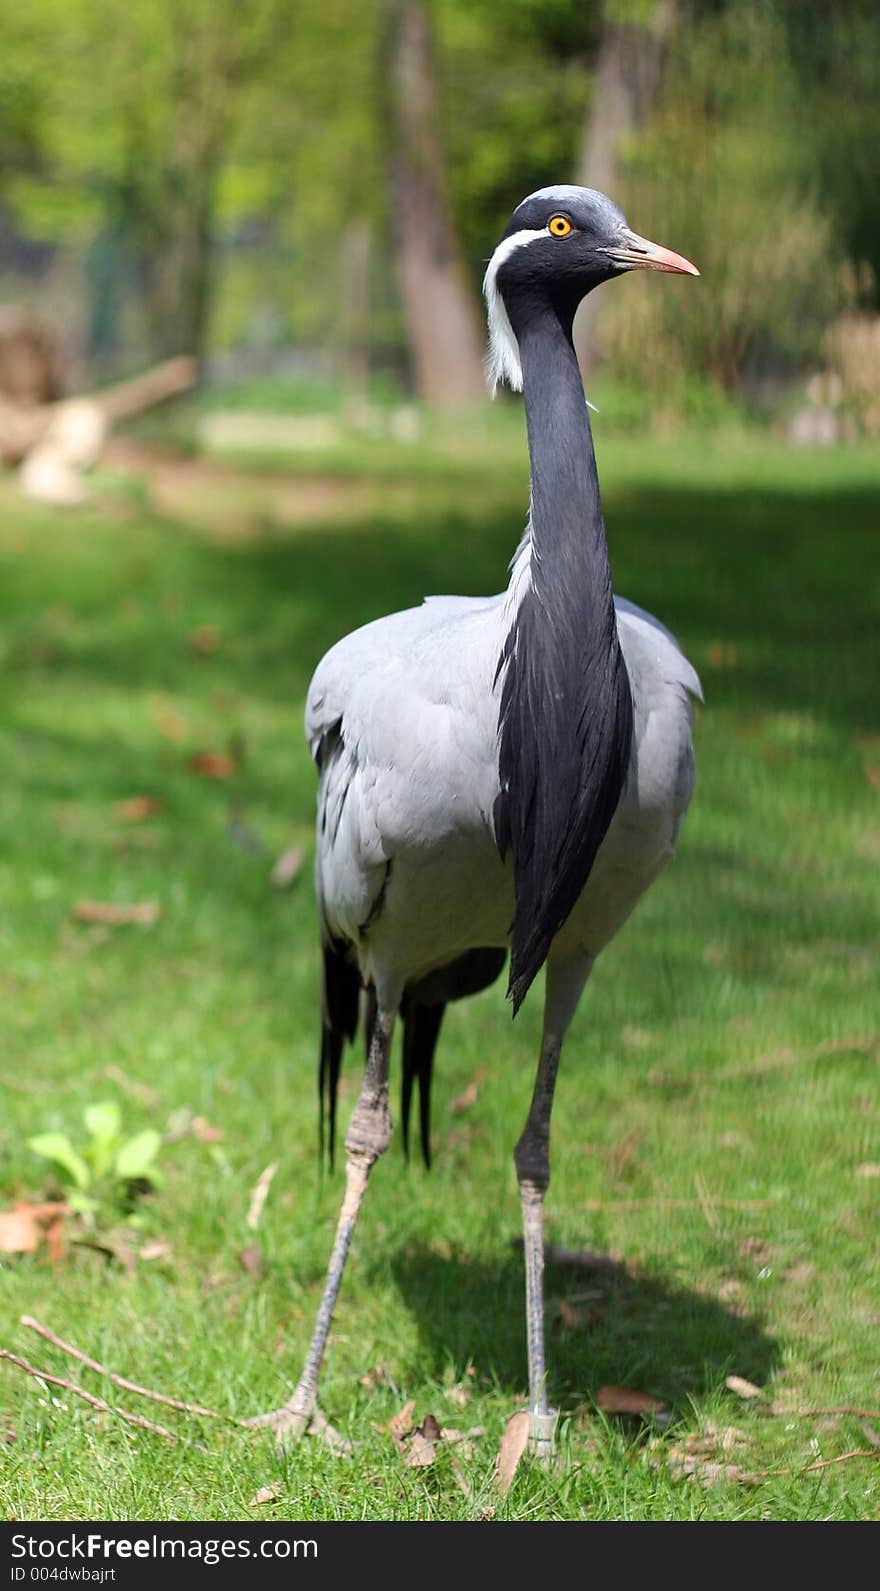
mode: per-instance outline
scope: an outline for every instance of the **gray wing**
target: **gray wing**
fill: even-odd
[[[338,642],[319,664],[308,693],[305,720],[307,738],[319,771],[316,889],[329,933],[355,940],[381,898],[389,863],[401,853],[433,852],[452,833],[486,829],[497,792],[495,669],[499,648],[500,607],[493,603],[440,599],[371,623]]]
[[[648,831],[653,821],[665,835],[671,853],[695,787],[695,763],[692,734],[692,699],[703,700],[700,679],[669,630],[650,614],[623,599],[616,599],[619,636],[632,687],[635,712],[632,792]]]
[[[618,619],[618,630],[628,664],[627,646],[638,660],[640,669],[652,665],[665,681],[678,684],[691,696],[701,701],[704,699],[701,683],[695,670],[683,653],[673,633],[652,614],[627,599],[615,596],[614,601]]]

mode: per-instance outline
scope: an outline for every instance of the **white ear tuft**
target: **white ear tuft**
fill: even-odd
[[[514,250],[548,234],[546,229],[520,231],[505,239],[498,245],[490,261],[484,278],[483,289],[487,307],[489,346],[486,361],[487,380],[491,396],[495,396],[498,384],[503,381],[514,391],[522,391],[523,377],[519,349],[497,280],[499,269]]]
[[[484,280],[484,290],[487,307],[489,343],[486,359],[486,374],[490,394],[494,399],[499,382],[506,382],[512,391],[522,391],[523,377],[518,344],[514,335],[507,311],[496,282],[490,275],[492,268],[491,263]]]

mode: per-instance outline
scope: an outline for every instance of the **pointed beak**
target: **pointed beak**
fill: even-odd
[[[699,276],[700,272],[689,260],[673,251],[656,244],[627,229],[621,235],[621,243],[606,250],[609,256],[621,269],[644,269]]]

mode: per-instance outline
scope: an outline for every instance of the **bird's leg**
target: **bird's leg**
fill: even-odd
[[[526,1126],[517,1144],[514,1155],[520,1194],[523,1223],[526,1289],[526,1318],[529,1368],[530,1450],[539,1457],[549,1457],[554,1450],[555,1413],[550,1409],[547,1398],[543,1306],[544,1234],[543,1213],[544,1196],[549,1183],[549,1136],[551,1108],[560,1052],[559,1041],[543,1044],[533,1098]]]
[[[380,1008],[375,1022],[362,1089],[346,1137],[346,1186],[324,1288],[304,1369],[292,1396],[281,1409],[254,1419],[252,1425],[270,1425],[281,1438],[296,1438],[308,1430],[316,1410],[318,1380],[347,1255],[371,1168],[390,1143],[392,1128],[388,1099],[388,1066],[395,1011],[383,1012]]]
[[[526,1124],[514,1152],[523,1220],[526,1291],[526,1316],[529,1372],[530,1450],[538,1458],[549,1459],[554,1451],[556,1413],[549,1406],[546,1383],[543,1280],[544,1262],[544,1199],[550,1178],[550,1120],[562,1041],[593,963],[591,958],[581,954],[549,961],[543,1041],[535,1086]]]

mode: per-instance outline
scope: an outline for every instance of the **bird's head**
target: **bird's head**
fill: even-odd
[[[602,282],[629,271],[643,269],[699,275],[697,268],[683,257],[636,234],[629,227],[621,210],[604,194],[588,188],[564,185],[539,189],[518,205],[489,263],[484,280],[490,339],[488,374],[492,393],[501,380],[517,391],[523,387],[518,335],[531,318],[550,304],[570,330],[576,308],[584,296]]]

